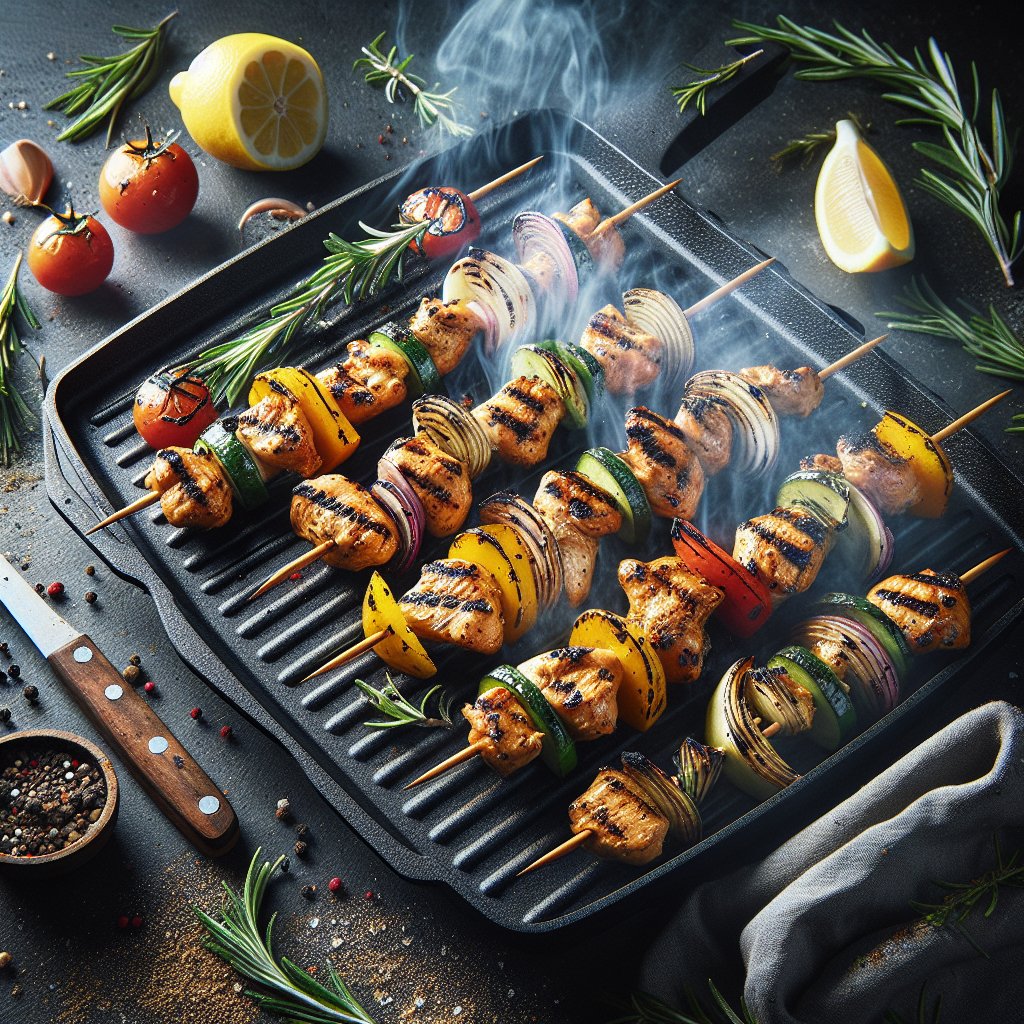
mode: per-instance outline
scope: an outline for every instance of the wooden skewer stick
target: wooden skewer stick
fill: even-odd
[[[252,600],[258,597],[291,575],[317,560],[335,546],[335,540],[328,539],[322,542],[289,563],[277,570],[252,593],[247,600]]]
[[[770,738],[782,730],[782,724],[778,722],[772,722],[761,731],[761,735],[766,738]]]
[[[602,221],[589,236],[590,239],[596,238],[608,230],[626,221],[634,214],[670,191],[684,179],[680,178],[661,187],[610,217]]]
[[[538,156],[495,179],[489,183],[468,194],[469,198],[474,202],[530,169],[543,159],[543,156]]]
[[[819,379],[823,380],[842,369],[858,360],[869,351],[886,339],[888,335],[884,334],[862,344],[823,369],[818,374]]]
[[[393,633],[391,626],[371,634],[347,650],[342,652],[326,663],[322,665],[298,682],[302,683],[326,673],[351,661],[373,648],[384,639]]]
[[[701,312],[748,281],[769,265],[775,262],[775,258],[771,257],[751,267],[706,296],[683,311],[684,317],[688,320]]]
[[[517,873],[517,877],[527,874],[549,863],[562,857],[571,852],[587,840],[594,832],[590,829],[586,829],[575,834],[569,839],[545,854]]]
[[[473,758],[487,745],[488,740],[480,740],[475,743],[469,745],[426,772],[405,786],[404,790],[408,790],[440,775],[452,768]]]
[[[159,501],[161,496],[158,491],[148,491],[145,495],[119,510],[111,514],[86,531],[86,535],[90,535],[101,529],[133,514]]]
[[[933,435],[930,440],[938,444],[978,417],[1012,392],[1012,388],[994,396],[960,417]]]
[[[1008,554],[1013,548],[1007,548],[987,558],[960,576],[960,579],[963,584],[968,584],[980,576],[997,563]]]

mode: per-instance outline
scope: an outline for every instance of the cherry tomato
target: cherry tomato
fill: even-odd
[[[182,370],[172,370],[159,373],[145,381],[137,392],[133,408],[133,417],[137,431],[152,448],[157,449],[172,446],[190,448],[203,431],[217,419],[217,412],[207,387],[199,377]]]
[[[199,186],[197,171],[188,153],[174,141],[175,134],[158,143],[153,142],[151,131],[147,126],[145,140],[130,140],[109,156],[100,172],[99,185],[100,200],[107,213],[116,223],[131,231],[146,234],[160,233],[179,225],[190,213],[197,199]]]
[[[400,209],[400,218],[405,223],[411,224],[426,221],[431,223],[422,239],[422,247],[414,241],[409,246],[432,260],[450,256],[479,236],[481,224],[479,215],[473,202],[467,195],[452,187],[428,187],[415,192],[404,201]]]
[[[105,228],[92,215],[77,215],[70,204],[66,214],[54,213],[37,227],[28,245],[28,266],[35,279],[46,289],[67,296],[82,295],[94,290],[106,279],[113,265],[114,254],[113,245]]]

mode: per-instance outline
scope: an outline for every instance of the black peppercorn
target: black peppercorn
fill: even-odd
[[[11,664],[8,669],[8,673],[11,678],[17,678],[20,676],[21,672],[20,666],[16,664]]]
[[[309,833],[309,826],[304,823],[299,823],[295,825],[295,833],[301,838],[306,838]]]
[[[142,661],[141,656],[134,652],[129,658],[129,663],[134,666],[140,666]]]
[[[295,855],[301,858],[306,855],[308,848],[308,844],[300,839],[294,845],[294,851]]]
[[[133,683],[137,681],[140,675],[140,670],[135,664],[130,664],[123,669],[122,674],[123,678],[129,683]]]
[[[12,716],[10,709],[7,707],[0,707],[0,722],[5,723],[9,722]]]
[[[308,884],[301,887],[300,894],[307,899],[312,899],[315,895],[316,889],[314,885]]]
[[[84,595],[84,600],[88,603],[93,603],[97,600],[97,596],[96,592],[92,591],[87,591]]]
[[[38,688],[33,684],[29,684],[24,687],[23,692],[24,697],[31,703],[33,703],[38,699],[39,693]]]

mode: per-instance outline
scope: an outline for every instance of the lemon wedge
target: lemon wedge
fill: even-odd
[[[878,271],[905,264],[913,258],[915,246],[911,223],[901,194],[890,172],[878,155],[863,139],[852,120],[840,120],[836,125],[836,142],[824,160],[817,182],[815,197],[815,219],[826,254],[842,270],[853,273]]]
[[[168,89],[192,138],[205,152],[229,164],[247,170],[290,170],[307,162],[322,148],[327,126],[327,100],[320,68],[306,50],[286,40],[260,33],[242,33],[221,37],[196,56],[188,69],[175,75]]]

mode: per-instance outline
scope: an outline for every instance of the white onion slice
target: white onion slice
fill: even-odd
[[[371,485],[370,493],[377,502],[393,519],[399,534],[399,546],[393,559],[397,571],[402,574],[408,571],[414,564],[419,551],[424,533],[423,524],[425,517],[422,505],[407,484],[403,489],[388,479],[378,479]]]
[[[663,376],[670,385],[677,379],[690,373],[695,357],[695,346],[691,327],[680,306],[672,297],[662,292],[646,288],[634,288],[623,293],[624,313],[629,321],[657,338],[662,344],[660,362]]]
[[[489,352],[494,351],[497,345],[498,329],[498,321],[493,312],[489,307],[474,300],[468,302],[467,306],[480,320],[484,337],[484,351]]]
[[[460,405],[446,396],[428,395],[416,400],[411,407],[415,435],[423,434],[443,451],[467,465],[470,477],[475,479],[489,466],[493,453],[487,433],[476,418]]]
[[[763,390],[731,372],[714,370],[697,373],[686,383],[685,394],[719,399],[724,402],[733,422],[735,436],[739,439],[742,451],[737,467],[740,471],[760,475],[772,468],[778,456],[780,441],[778,418]]]
[[[513,239],[520,264],[526,264],[537,252],[546,255],[554,262],[558,283],[556,287],[559,294],[548,293],[547,298],[565,303],[575,303],[579,293],[579,277],[575,261],[560,227],[552,218],[535,211],[525,211],[517,214],[513,222]]]

